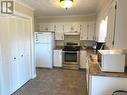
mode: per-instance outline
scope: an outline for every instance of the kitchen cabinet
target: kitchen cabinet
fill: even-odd
[[[87,68],[87,51],[83,50],[80,50],[80,68],[83,68],[81,69],[86,68]]]
[[[112,77],[97,76],[89,76],[89,94],[87,95],[112,95],[113,92],[117,90],[122,90],[120,89],[124,90],[127,90],[127,78]]]
[[[67,22],[69,23],[64,23],[64,33],[68,32],[70,33],[73,32],[71,33],[75,32],[73,33],[79,33],[80,31],[80,24],[77,22],[69,22],[71,23]]]
[[[81,23],[80,26],[80,40],[87,40],[87,24],[85,23]]]
[[[62,49],[58,49],[60,50],[54,50],[54,55],[53,58],[54,56],[54,61],[53,66],[56,67],[62,67]]]
[[[87,25],[87,40],[95,40],[95,22],[88,22]]]
[[[95,22],[86,22],[81,24],[80,25],[80,40],[95,40]]]
[[[54,23],[54,28],[55,36],[55,40],[64,40],[64,25],[61,23]]]
[[[114,2],[109,6],[111,6],[108,13],[108,17],[107,30],[106,44],[107,47],[112,48],[114,47],[114,41],[115,33],[114,35],[115,30],[114,26],[115,28],[115,22],[114,24],[115,20],[115,13],[116,11],[115,6],[115,2]]]
[[[39,23],[39,31],[54,31],[54,28],[52,23]]]
[[[95,40],[95,30],[96,30],[95,26],[95,22],[93,21],[89,22],[69,22],[55,23],[40,23],[39,26],[39,31],[54,31],[55,33],[55,40],[64,40],[64,34],[69,33],[79,33],[80,35],[80,40]]]

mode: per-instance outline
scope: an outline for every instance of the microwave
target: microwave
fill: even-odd
[[[98,50],[98,63],[101,70],[101,71],[108,72],[124,72],[125,66],[125,57],[126,57],[124,53],[123,54],[122,50]]]

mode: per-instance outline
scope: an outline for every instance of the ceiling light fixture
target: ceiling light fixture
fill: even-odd
[[[67,11],[67,9],[72,7],[73,4],[73,0],[60,0],[60,5],[61,7],[66,9]]]

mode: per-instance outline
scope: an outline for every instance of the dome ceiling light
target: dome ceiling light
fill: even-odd
[[[73,4],[73,0],[60,0],[60,5],[61,7],[66,9],[67,11],[67,9],[72,7]]]

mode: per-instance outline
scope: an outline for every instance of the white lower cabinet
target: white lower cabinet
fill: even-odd
[[[89,92],[88,90],[89,94],[87,95],[112,95],[113,92],[117,90],[127,90],[127,78],[118,77],[114,77],[102,76],[89,76]]]
[[[83,68],[81,69],[86,68],[87,68],[87,51],[83,50],[81,50],[80,53],[80,68]]]
[[[54,50],[54,61],[53,66],[56,67],[62,67],[62,49],[58,50]]]

